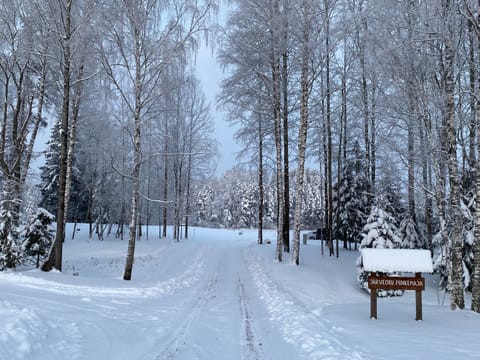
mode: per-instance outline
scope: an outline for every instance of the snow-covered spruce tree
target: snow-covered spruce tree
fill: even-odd
[[[9,268],[15,268],[19,261],[20,257],[18,249],[19,235],[19,231],[17,226],[15,217],[18,217],[10,211],[11,205],[7,204],[8,200],[2,200],[0,203],[0,271],[3,271]],[[2,198],[4,199],[5,194],[2,194]]]
[[[59,157],[60,151],[60,144],[58,140],[59,128],[60,122],[56,121],[52,128],[50,138],[47,143],[47,147],[44,152],[45,162],[44,166],[40,167],[41,173],[41,181],[39,185],[41,196],[39,206],[45,209],[50,213],[55,214],[57,209],[58,170]]]
[[[335,208],[336,230],[337,236],[346,240],[351,243],[353,242],[356,244],[361,241],[362,237],[361,233],[367,219],[368,209],[368,198],[367,194],[368,186],[368,182],[365,176],[363,161],[363,155],[360,149],[359,143],[355,142],[351,150],[347,161],[342,170],[342,175],[336,196]]]
[[[406,208],[402,200],[400,185],[398,181],[398,174],[387,172],[383,178],[378,182],[377,191],[381,196],[377,201],[380,207],[390,214],[393,218],[397,219],[401,218],[406,212]]]
[[[47,255],[55,236],[54,230],[52,227],[52,223],[54,220],[54,216],[46,210],[40,207],[35,214],[29,220],[22,234],[24,238],[22,245],[22,250],[25,256],[34,258],[37,269],[40,265],[40,260],[45,259]]]
[[[363,237],[360,248],[373,248],[390,249],[399,248],[401,243],[397,235],[397,231],[396,220],[386,211],[382,209],[377,205],[371,211],[366,224],[363,229],[362,237]],[[359,256],[357,260],[357,265],[358,281],[361,288],[366,291],[371,292],[368,288],[368,272],[365,271],[363,267],[362,256]],[[376,294],[380,297],[391,296],[399,296],[403,295],[403,291],[399,290],[378,290]]]
[[[425,245],[418,233],[416,225],[411,216],[407,214],[402,220],[399,225],[397,235],[400,241],[400,247],[408,249],[420,249],[425,248]]]
[[[59,173],[60,144],[58,140],[59,136],[59,127],[60,123],[57,121],[52,128],[50,138],[47,144],[46,150],[44,151],[45,163],[40,169],[41,181],[39,185],[41,196],[39,206],[49,212],[55,215],[57,210],[58,175]],[[78,221],[76,220],[86,221],[86,196],[87,192],[85,188],[85,182],[82,178],[82,174],[84,175],[88,173],[84,168],[79,169],[75,164],[72,168],[72,178],[71,180],[69,208],[66,212],[67,217],[65,221]]]

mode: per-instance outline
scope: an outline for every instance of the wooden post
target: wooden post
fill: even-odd
[[[415,320],[417,321],[421,321],[423,320],[422,307],[422,290],[416,290],[416,316]],[[415,278],[421,278],[421,273],[416,273],[415,276]]]
[[[308,234],[305,234],[304,232],[303,237],[303,244],[306,245],[307,244]]]
[[[370,318],[373,319],[377,319],[377,298],[376,289],[371,289],[370,304]]]

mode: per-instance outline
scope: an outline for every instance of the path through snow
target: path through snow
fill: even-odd
[[[355,283],[354,253],[345,252],[341,260],[321,256],[317,245],[302,246],[302,266],[273,262],[273,246],[255,244],[255,232],[196,229],[190,239],[176,243],[166,240],[138,241],[132,282],[121,280],[127,243],[118,240],[90,241],[80,236],[64,245],[64,272],[43,273],[35,270],[0,273],[0,360],[23,359],[89,359],[162,360],[166,359],[191,360],[244,360],[397,359],[433,356],[437,359],[472,358],[480,353],[475,335],[480,331],[479,318],[470,312],[453,313],[432,301],[437,295],[432,291],[426,292],[424,322],[418,323],[409,318],[414,298],[408,295],[401,299],[379,301],[379,321],[368,320],[368,296],[359,291]],[[447,335],[453,328],[460,338],[454,345]],[[438,345],[438,350],[425,347],[429,342]]]

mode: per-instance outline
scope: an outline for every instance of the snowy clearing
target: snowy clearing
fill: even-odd
[[[274,245],[256,245],[256,230],[229,230],[193,229],[190,239],[179,242],[153,239],[158,230],[152,229],[150,239],[138,241],[132,282],[122,281],[122,276],[127,240],[88,240],[86,227],[81,227],[74,240],[67,239],[64,248],[64,271],[48,273],[32,270],[0,273],[0,359],[206,359],[408,359],[417,358],[440,359],[480,359],[480,345],[477,339],[480,328],[480,316],[467,310],[450,312],[447,299],[437,293],[435,275],[427,275],[427,285],[424,294],[423,322],[415,322],[414,292],[407,292],[403,297],[378,299],[378,320],[369,320],[369,296],[357,287],[355,261],[359,253],[354,251],[342,251],[339,259],[320,254],[319,242],[312,241],[301,247],[301,267],[274,261]],[[273,238],[274,233],[267,232],[265,236]]]

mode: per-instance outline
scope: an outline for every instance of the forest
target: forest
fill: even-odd
[[[478,2],[471,0],[413,0],[389,2],[373,0],[234,0],[226,2],[186,0],[176,1],[141,0],[0,0],[0,92],[1,102],[0,141],[0,269],[7,270],[33,261],[44,270],[62,270],[62,245],[66,223],[89,223],[90,237],[101,239],[108,233],[129,241],[123,278],[131,279],[136,241],[142,237],[142,226],[159,225],[159,237],[167,237],[167,226],[172,226],[175,242],[188,237],[189,226],[258,228],[258,243],[263,244],[263,228],[276,229],[275,260],[300,263],[300,231],[324,227],[330,256],[339,255],[339,243],[346,247],[424,248],[431,250],[436,271],[441,275],[443,289],[450,294],[451,309],[465,308],[465,291],[472,292],[472,309],[480,313],[480,249],[480,174],[479,169],[480,23]],[[212,138],[215,109],[224,109],[242,147],[238,164],[224,174],[216,174],[217,140]],[[195,52],[205,44],[214,50],[225,75],[216,104],[209,104],[195,71]],[[46,143],[39,135],[46,131],[50,134]]]

